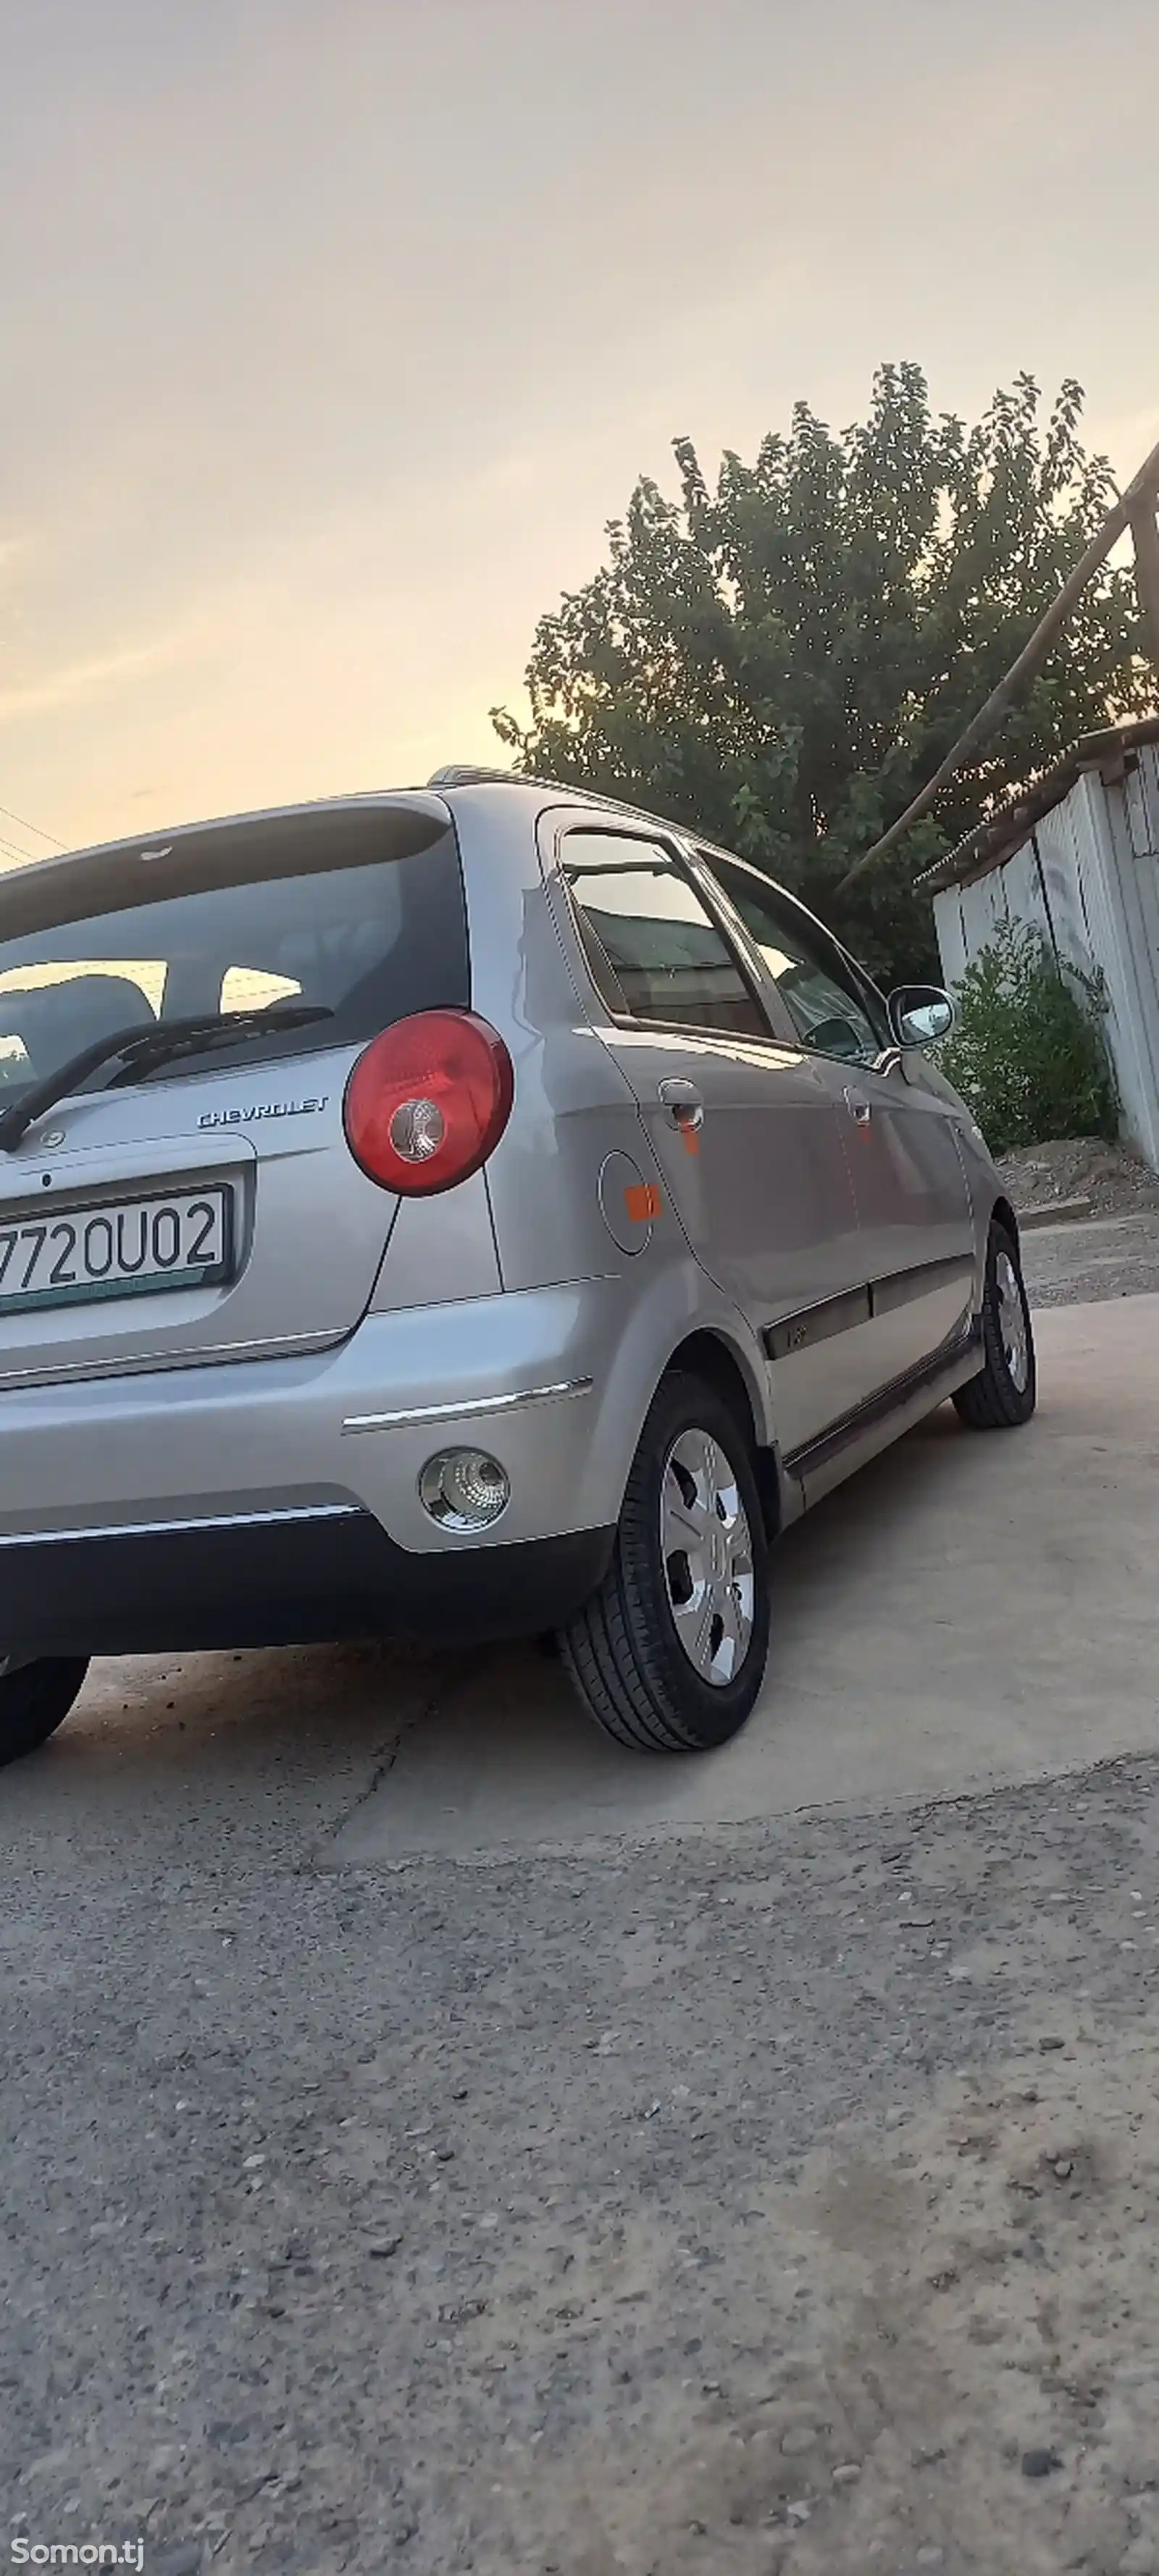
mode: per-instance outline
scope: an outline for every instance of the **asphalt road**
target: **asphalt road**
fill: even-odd
[[[654,1766],[603,1752],[538,1657],[307,1653],[101,1667],[54,1746],[4,1777],[0,2102],[4,2141],[0,2475],[15,2545],[142,2544],[147,2570],[558,2570],[562,2576],[894,2570],[1159,2570],[1159,2296],[1150,2221],[1159,2155],[1150,2067],[1159,1932],[1159,1713],[1154,1685],[1158,1297],[1105,1298],[1042,1317],[1043,1408],[1027,1434],[974,1441],[940,1418],[794,1532],[781,1555],[779,1624],[768,1695],[741,1744],[711,1762]],[[1066,1251],[1043,1235],[1029,1249],[1059,1287]]]

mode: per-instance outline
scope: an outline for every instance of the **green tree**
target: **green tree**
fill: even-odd
[[[497,708],[492,720],[522,769],[628,798],[730,846],[800,892],[886,983],[936,969],[932,913],[912,878],[1079,735],[1154,704],[1131,573],[1104,567],[1027,697],[977,763],[949,784],[937,809],[879,869],[837,899],[840,876],[908,804],[1020,649],[1115,496],[1110,466],[1080,443],[1082,389],[1068,380],[1047,414],[1031,376],[998,393],[977,426],[931,411],[924,372],[905,363],[879,369],[867,420],[836,436],[801,402],[789,435],[769,434],[751,465],[726,452],[713,490],[689,439],[675,441],[680,499],[641,479],[624,518],[609,523],[607,562],[539,623],[526,676],[531,721]]]

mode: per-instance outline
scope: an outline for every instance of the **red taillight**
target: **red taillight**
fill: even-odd
[[[351,1071],[344,1100],[344,1125],[350,1148],[364,1171],[379,1185],[405,1195],[434,1195],[463,1181],[483,1165],[503,1133],[513,1101],[514,1072],[504,1041],[488,1023],[468,1011],[445,1009],[420,1013],[387,1029],[368,1046]]]

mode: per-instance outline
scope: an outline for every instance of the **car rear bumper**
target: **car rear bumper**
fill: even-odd
[[[0,1392],[0,1651],[130,1652],[437,1628],[454,1636],[541,1632],[568,1616],[600,1581],[643,1418],[667,1359],[716,1293],[684,1258],[639,1279],[604,1278],[369,1316],[342,1347],[320,1353],[81,1380]],[[479,1536],[446,1532],[421,1507],[418,1478],[432,1454],[461,1445],[491,1450],[510,1476],[511,1500],[495,1528]]]
[[[148,1530],[19,1542],[0,1555],[0,1622],[11,1649],[57,1654],[116,1654],[274,1645],[387,1634],[438,1637],[448,1645],[552,1629],[566,1621],[604,1578],[614,1532],[597,1530],[510,1546],[482,1545],[461,1553],[417,1558],[398,1547],[369,1512],[330,1508]]]

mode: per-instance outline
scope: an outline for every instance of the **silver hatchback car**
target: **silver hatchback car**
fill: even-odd
[[[761,1687],[769,1634],[769,1542],[807,1507],[948,1396],[973,1427],[1021,1424],[1035,1405],[1034,1356],[1014,1216],[972,1117],[922,1050],[951,1023],[945,995],[916,985],[884,998],[820,923],[758,871],[653,817],[555,785],[453,768],[421,792],[373,794],[202,825],[36,864],[0,879],[0,1760],[38,1745],[68,1713],[91,1655],[264,1644],[383,1632],[554,1635],[586,1707],[624,1745],[675,1752],[719,1746],[742,1725]]]

